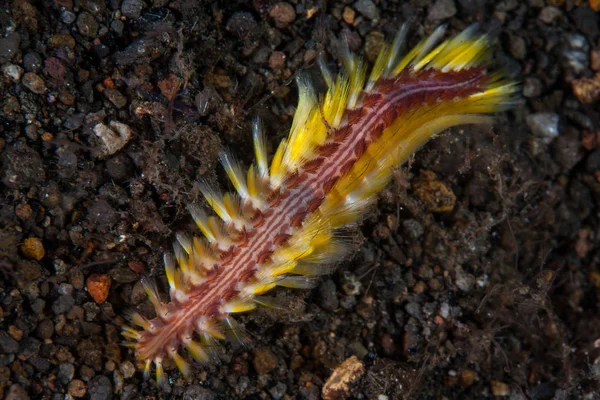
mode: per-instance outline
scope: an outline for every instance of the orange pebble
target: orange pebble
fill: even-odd
[[[111,284],[111,279],[108,275],[104,274],[94,274],[87,278],[86,287],[88,291],[97,304],[101,304],[105,302],[108,296]]]

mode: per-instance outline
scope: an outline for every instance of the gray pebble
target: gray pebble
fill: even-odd
[[[240,39],[243,39],[249,36],[253,35],[258,27],[258,25],[252,14],[248,12],[240,11],[234,13],[227,22],[226,27],[227,31],[228,31]]]
[[[42,66],[43,61],[41,55],[36,52],[26,52],[23,57],[23,65],[24,69],[28,72],[34,72],[40,70]]]
[[[215,400],[216,398],[215,393],[208,389],[197,385],[188,385],[183,394],[183,400]]]
[[[527,77],[529,78],[525,78],[523,85],[523,96],[527,98],[533,98],[538,97],[541,95],[543,88],[543,84],[539,78],[531,77]]]
[[[61,14],[61,18],[62,22],[66,24],[70,24],[74,22],[76,18],[76,14],[68,10],[63,10]]]
[[[429,9],[427,19],[431,20],[436,21],[447,19],[453,17],[457,12],[456,6],[453,0],[437,0]]]
[[[110,25],[111,30],[118,36],[122,36],[123,34],[124,28],[125,26],[123,22],[119,20],[113,20]]]
[[[98,22],[95,19],[90,13],[86,12],[81,12],[78,17],[76,23],[80,33],[85,36],[92,38],[96,37],[99,26]]]
[[[418,303],[414,302],[409,302],[405,307],[406,312],[410,315],[420,320],[423,318],[421,307]]]
[[[19,358],[25,360],[26,360],[34,356],[38,355],[41,347],[41,341],[33,337],[25,337],[21,342],[19,348]]]
[[[380,16],[376,5],[370,0],[359,0],[354,3],[354,8],[361,14],[365,17],[370,20],[379,20]]]
[[[62,296],[61,296],[53,303],[52,308],[53,312],[58,315],[66,313],[70,311],[75,303],[73,297],[69,295],[64,295]]]
[[[45,170],[41,158],[37,152],[29,147],[21,141],[16,141],[12,146],[5,150],[1,156],[3,174],[2,179],[4,184],[11,189],[22,189],[31,187],[41,183],[45,180]]]
[[[89,12],[94,15],[99,15],[103,13],[106,9],[107,2],[104,0],[81,0],[80,3],[81,7],[85,10]]]
[[[286,394],[287,388],[286,384],[282,382],[278,382],[275,386],[270,389],[269,388],[269,393],[273,399],[274,400],[278,400],[282,399],[285,394]]]
[[[45,318],[38,324],[36,329],[36,333],[39,338],[43,340],[51,338],[54,332],[54,326],[53,322],[49,319]]]
[[[110,88],[106,88],[104,91],[105,96],[107,97],[110,102],[114,104],[117,108],[121,108],[125,107],[127,103],[127,99],[116,89]]]
[[[12,33],[4,37],[0,37],[0,63],[4,63],[10,61],[19,50],[21,36],[16,33]]]
[[[15,353],[18,351],[19,347],[19,343],[11,337],[6,333],[4,332],[0,332],[0,353],[9,354]]]
[[[14,82],[19,82],[23,74],[24,70],[20,66],[9,63],[6,64],[2,66],[2,71],[4,75],[8,77]]]
[[[59,366],[59,370],[57,376],[57,377],[59,381],[62,385],[66,385],[73,379],[75,371],[73,364],[67,363],[61,363]]]
[[[88,207],[88,219],[93,227],[97,230],[101,231],[105,231],[110,228],[110,226],[116,222],[118,215],[110,204],[106,201],[102,199],[99,199],[92,202]]]
[[[132,19],[136,19],[140,17],[142,12],[143,4],[140,0],[124,0],[121,6],[121,11],[125,17]]]
[[[109,378],[103,375],[99,375],[94,377],[91,381],[88,386],[88,392],[90,400],[108,400],[112,399],[113,395],[113,390],[111,382]]]
[[[562,16],[562,12],[559,8],[552,6],[548,6],[543,8],[538,16],[539,20],[546,24],[552,24],[554,21]]]
[[[319,292],[321,300],[321,307],[329,311],[335,311],[339,306],[339,301],[337,297],[336,284],[330,279],[323,281],[319,287]]]
[[[536,137],[541,138],[544,143],[548,144],[556,137],[559,135],[559,130],[558,125],[560,120],[559,115],[555,113],[543,112],[527,115],[526,122],[532,132]]]
[[[464,271],[459,265],[456,269],[456,273],[455,284],[461,291],[466,292],[470,292],[475,285],[475,278],[470,274]]]
[[[415,241],[419,239],[424,233],[424,228],[421,223],[414,219],[407,219],[402,222],[402,226],[404,234],[406,234],[411,240]]]

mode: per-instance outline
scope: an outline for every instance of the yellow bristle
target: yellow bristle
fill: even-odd
[[[226,222],[231,222],[232,217],[227,211],[223,202],[223,196],[218,193],[218,191],[207,182],[199,183],[199,188],[204,197],[208,204],[216,213],[222,220]]]
[[[211,230],[208,223],[208,218],[205,212],[199,206],[195,205],[189,206],[189,211],[196,224],[200,230],[209,242],[214,242],[216,239]]]
[[[180,372],[185,376],[189,376],[190,372],[190,366],[188,362],[184,360],[182,356],[178,354],[177,350],[172,350],[169,354],[171,358],[172,358]]]
[[[211,359],[201,344],[195,341],[189,340],[185,345],[191,356],[199,362],[203,363],[207,363]]]
[[[237,299],[228,302],[221,307],[221,311],[224,313],[238,313],[250,311],[256,308],[256,304],[252,301],[248,301]]]

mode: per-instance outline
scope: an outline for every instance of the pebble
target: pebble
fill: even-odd
[[[277,384],[270,389],[269,388],[269,393],[271,396],[273,400],[279,400],[283,398],[287,391],[287,386],[286,384],[282,382],[278,382]]]
[[[23,57],[23,66],[26,72],[34,72],[40,70],[42,66],[42,58],[40,54],[36,52],[26,52]]]
[[[108,126],[103,123],[96,124],[93,129],[94,133],[103,141],[103,149],[99,151],[99,155],[102,156],[111,155],[122,149],[132,138],[132,132],[130,127],[117,121],[111,121]]]
[[[518,36],[512,36],[510,43],[510,50],[511,54],[515,59],[520,60],[525,60],[527,53],[527,45],[525,41],[522,37]]]
[[[356,14],[355,10],[349,7],[345,7],[343,11],[342,18],[346,23],[350,25],[354,23],[356,15]]]
[[[81,12],[78,17],[76,23],[80,33],[85,36],[91,38],[95,38],[97,34],[98,28],[99,30],[99,25],[95,18],[90,13],[86,12]]]
[[[125,379],[131,378],[135,373],[136,372],[136,368],[135,367],[131,361],[126,361],[121,364],[120,369],[122,374]]]
[[[4,332],[0,332],[0,353],[7,354],[11,354],[16,353],[19,349],[19,343],[11,337],[6,333]]]
[[[284,52],[278,51],[274,51],[269,58],[269,67],[273,70],[279,70],[284,68],[285,66],[286,56]]]
[[[468,293],[474,288],[476,279],[470,274],[463,270],[462,266],[456,266],[456,274],[455,283],[458,288],[462,291]]]
[[[584,78],[573,80],[571,84],[573,92],[577,98],[581,103],[588,104],[594,103],[600,99],[600,72],[592,78]]]
[[[216,400],[217,398],[216,394],[210,390],[206,388],[202,387],[198,385],[188,385],[183,394],[183,400]]]
[[[53,34],[48,41],[49,47],[53,49],[58,48],[64,46],[72,49],[75,47],[76,43],[75,39],[71,35],[67,34]]]
[[[275,22],[277,27],[281,28],[286,26],[294,21],[296,17],[296,14],[293,6],[286,2],[280,2],[273,5],[270,10],[269,15]]]
[[[546,144],[550,143],[553,139],[559,135],[559,130],[558,126],[560,118],[557,113],[542,112],[540,113],[531,114],[526,117],[526,123],[534,135],[542,140]]]
[[[67,10],[63,10],[61,13],[60,17],[62,22],[66,24],[70,24],[74,22],[76,19],[76,14],[71,11]]]
[[[24,74],[22,81],[23,85],[27,88],[33,92],[37,94],[43,94],[46,92],[46,88],[44,80],[39,76],[33,72],[29,72]]]
[[[19,82],[23,74],[24,70],[19,66],[14,64],[8,63],[2,66],[2,71],[4,75],[8,77],[14,82]]]
[[[94,15],[99,15],[103,14],[106,9],[107,2],[104,0],[81,0],[80,3],[81,8],[82,8],[87,11]]]
[[[241,12],[236,12],[231,16],[226,25],[226,30],[241,40],[253,35],[256,32],[258,25],[254,17],[251,13],[243,11],[239,11]]]
[[[366,18],[370,20],[376,21],[380,19],[380,16],[378,8],[372,0],[359,0],[354,3],[353,7],[362,15]]]
[[[105,88],[104,90],[104,94],[109,101],[116,107],[118,108],[122,108],[126,106],[127,104],[127,100],[125,96],[123,96],[119,90],[112,88]]]
[[[143,8],[143,4],[141,0],[124,0],[121,5],[121,11],[126,18],[132,19],[136,19],[140,17]]]
[[[267,347],[261,347],[254,350],[254,354],[253,365],[258,375],[263,375],[267,374],[273,370],[277,366],[278,360],[275,354]]]
[[[20,35],[16,33],[10,33],[4,37],[0,37],[0,63],[4,63],[10,61],[15,55],[19,50],[20,43],[21,39]]]
[[[456,6],[453,0],[437,0],[429,9],[427,19],[434,21],[437,21],[447,19],[453,17],[457,12]]]
[[[45,250],[42,241],[38,238],[32,237],[24,240],[23,246],[22,244],[21,249],[24,256],[28,258],[33,260],[40,261],[45,255]]]
[[[118,214],[110,204],[105,199],[97,199],[90,203],[87,210],[87,218],[95,230],[102,232],[108,231],[113,224],[118,220]]]
[[[422,237],[425,231],[423,225],[418,221],[414,219],[407,219],[402,222],[403,233],[408,236],[411,240],[416,241],[421,237]]]
[[[552,6],[545,6],[540,12],[538,16],[539,20],[546,24],[552,24],[554,21],[562,16],[562,12],[559,8]]]
[[[4,400],[28,400],[29,398],[28,394],[27,393],[23,387],[16,383],[11,385],[5,397],[4,396]]]
[[[324,385],[322,391],[322,397],[326,400],[340,400],[349,398],[352,383],[357,381],[366,372],[362,362],[357,357],[353,355],[340,364],[333,372]]]
[[[339,306],[339,301],[337,297],[336,290],[336,285],[331,279],[327,279],[320,284],[319,288],[319,292],[321,300],[321,306],[326,310],[331,311],[335,311]]]
[[[385,35],[379,31],[375,30],[368,33],[365,39],[364,50],[365,54],[367,58],[370,62],[374,62],[377,58],[382,48],[385,44]]]
[[[75,370],[73,364],[67,363],[61,363],[59,366],[59,370],[57,376],[57,378],[62,385],[66,385],[70,382],[71,382],[74,376]]]
[[[68,393],[72,396],[78,398],[85,396],[86,392],[86,387],[84,382],[78,379],[73,379],[68,385]]]
[[[50,339],[54,333],[54,326],[53,322],[49,319],[45,318],[37,325],[36,329],[36,333],[39,338],[43,340],[48,339]]]
[[[510,395],[511,391],[509,385],[503,382],[493,380],[495,381],[491,381],[491,384],[490,384],[492,392],[495,396],[505,397]]]
[[[87,278],[86,287],[88,291],[94,300],[97,304],[101,304],[105,302],[108,296],[110,290],[111,284],[111,279],[108,275],[104,274],[94,274]]]
[[[96,376],[90,381],[88,389],[89,397],[90,400],[107,400],[112,399],[113,388],[111,382],[109,378],[103,375]]]
[[[527,98],[532,98],[539,97],[541,94],[543,89],[543,85],[542,81],[538,78],[534,77],[528,77],[524,79],[523,88],[523,96]]]
[[[69,295],[64,295],[57,298],[52,305],[52,311],[57,315],[64,314],[70,311],[73,306],[75,302],[73,297]]]

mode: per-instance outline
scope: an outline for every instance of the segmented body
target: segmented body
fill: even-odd
[[[135,312],[131,314],[132,322],[143,329],[126,328],[125,335],[130,339],[139,359],[146,361],[146,373],[155,363],[158,382],[165,383],[161,360],[171,356],[184,373],[189,368],[180,348],[185,347],[192,356],[202,362],[210,362],[216,339],[239,336],[241,331],[231,317],[232,313],[251,310],[257,305],[270,305],[270,299],[261,295],[276,286],[307,288],[314,284],[314,277],[328,271],[323,265],[340,257],[344,247],[335,237],[336,230],[359,219],[374,200],[376,194],[389,181],[392,171],[435,134],[448,127],[461,124],[489,122],[482,114],[496,112],[512,105],[516,86],[498,74],[487,71],[488,40],[485,36],[475,37],[473,27],[454,38],[434,47],[444,30],[438,30],[403,57],[398,56],[407,29],[402,28],[394,44],[383,49],[367,80],[363,64],[356,57],[349,55],[344,59],[346,72],[334,81],[327,69],[322,70],[330,89],[323,100],[318,101],[309,83],[299,79],[300,99],[289,137],[281,143],[268,168],[265,144],[259,124],[255,124],[254,140],[257,163],[244,174],[230,155],[222,155],[223,164],[237,191],[236,195],[221,196],[208,185],[200,186],[206,198],[220,218],[208,217],[197,207],[191,207],[192,215],[206,238],[202,239],[178,235],[174,256],[165,255],[166,273],[170,286],[171,302],[163,305],[152,282],[143,280],[158,316],[150,321]]]

